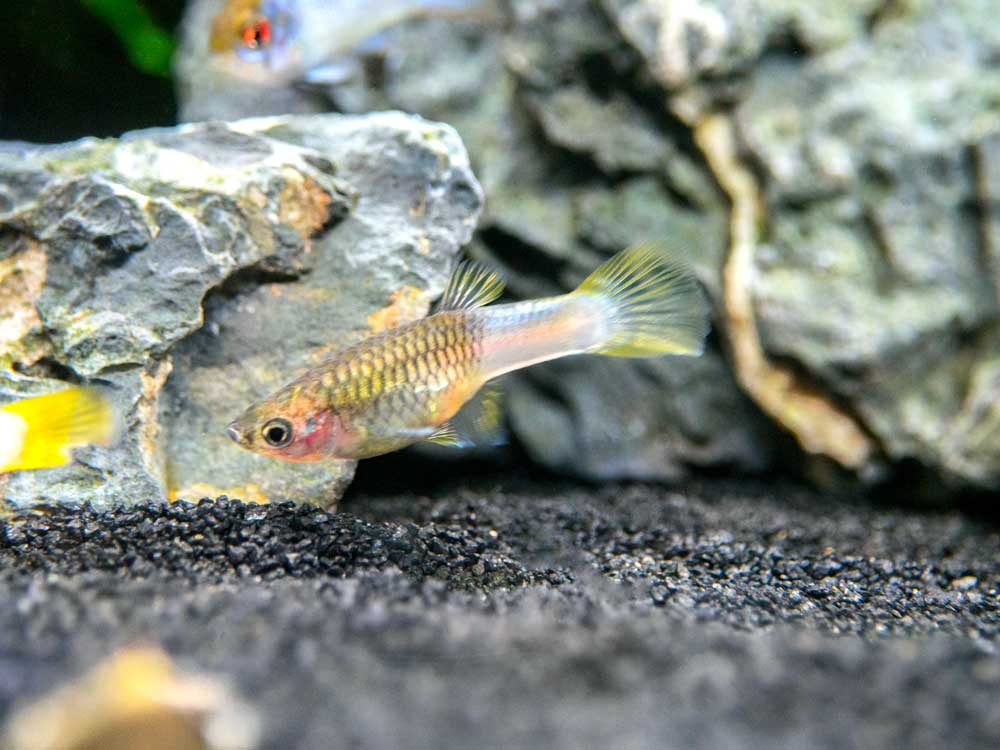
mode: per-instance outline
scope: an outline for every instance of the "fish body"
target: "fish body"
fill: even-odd
[[[0,473],[60,466],[70,461],[72,448],[92,443],[105,443],[111,439],[114,429],[113,413],[108,401],[94,389],[74,386],[54,393],[20,400],[0,407]]]
[[[347,348],[246,411],[227,428],[231,438],[249,450],[287,460],[358,459],[386,453],[422,440],[449,444],[461,442],[449,420],[488,382],[507,372],[559,357],[587,353],[621,356],[656,356],[666,354],[700,354],[708,327],[705,300],[692,273],[659,244],[645,244],[624,251],[598,268],[575,292],[557,297],[485,307],[502,292],[503,284],[495,274],[473,263],[460,266],[450,281],[437,314],[378,334]]]
[[[309,81],[333,84],[350,77],[354,69],[349,55],[383,31],[411,19],[431,15],[465,10],[477,4],[476,0],[308,0],[205,0],[214,4],[208,31],[208,49],[210,64],[233,77],[269,86],[284,85],[297,81]]]

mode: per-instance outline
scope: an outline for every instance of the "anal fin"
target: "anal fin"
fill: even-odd
[[[467,401],[450,420],[440,425],[426,440],[436,444],[460,448],[486,447],[503,445],[508,442],[502,403],[502,391],[494,381],[486,384]]]
[[[508,442],[504,419],[502,390],[496,382],[489,382],[467,401],[451,420],[452,426],[458,433],[464,445],[473,446],[499,446]]]

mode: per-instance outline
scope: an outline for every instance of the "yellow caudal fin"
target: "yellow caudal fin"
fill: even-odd
[[[591,295],[602,299],[606,312],[607,335],[603,341],[587,350],[592,353],[624,357],[648,357],[670,354],[701,355],[709,326],[707,305],[700,286],[692,270],[661,242],[649,242],[623,250],[597,268],[575,291],[573,295]]]
[[[8,424],[8,443],[15,439],[20,443],[19,450],[7,450],[4,464],[0,466],[0,472],[53,467],[67,463],[71,459],[70,450],[75,447],[91,443],[105,443],[111,440],[114,430],[113,412],[109,402],[94,389],[83,387],[71,387],[61,391],[14,402],[0,408],[0,415],[6,418],[0,421],[0,425]]]

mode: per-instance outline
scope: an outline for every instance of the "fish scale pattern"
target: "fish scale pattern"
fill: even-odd
[[[345,349],[316,371],[311,379],[321,399],[342,413],[364,417],[368,428],[386,429],[397,423],[411,429],[447,419],[451,407],[461,403],[480,383],[479,361],[482,355],[484,324],[479,317],[456,311],[444,313],[382,333]]]

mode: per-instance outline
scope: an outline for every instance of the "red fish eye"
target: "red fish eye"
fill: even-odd
[[[242,31],[242,37],[244,45],[250,49],[257,49],[268,44],[271,40],[272,32],[270,22],[266,19],[261,19],[256,22],[245,26]]]

